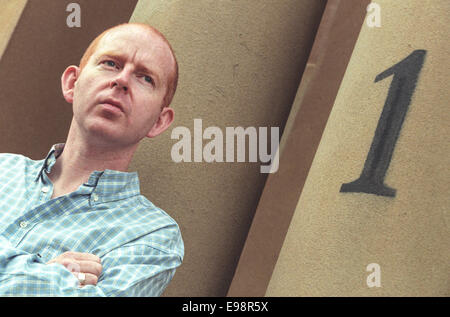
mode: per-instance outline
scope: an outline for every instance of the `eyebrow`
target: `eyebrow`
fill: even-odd
[[[115,51],[107,51],[99,54],[97,60],[96,58],[96,63],[98,63],[100,59],[107,57],[109,58],[116,59],[122,62],[126,59],[125,54]],[[145,66],[139,63],[136,67],[136,71],[145,73],[146,74],[151,75],[154,79],[155,77],[155,83],[157,82],[161,82],[160,78],[157,73],[149,69]]]

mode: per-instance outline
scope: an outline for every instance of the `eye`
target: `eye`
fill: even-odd
[[[116,63],[114,61],[110,60],[105,60],[107,61],[103,61],[102,63],[110,67],[117,67]]]
[[[153,80],[150,76],[144,75],[146,76],[143,76],[145,81],[153,85],[154,84]]]

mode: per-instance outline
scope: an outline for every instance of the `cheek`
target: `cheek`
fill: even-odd
[[[74,93],[74,102],[83,103],[83,104],[90,101],[94,96],[95,91],[96,87],[95,85],[98,84],[98,81],[93,80],[89,78],[80,78],[75,86]]]
[[[92,86],[93,82],[93,80],[88,77],[80,77],[76,84],[75,88],[79,95],[80,92],[86,93]]]
[[[151,128],[158,119],[159,115],[159,107],[156,107],[157,100],[147,99],[146,98],[145,102],[141,102],[139,107],[135,106],[133,110],[132,121],[141,129],[147,129]]]

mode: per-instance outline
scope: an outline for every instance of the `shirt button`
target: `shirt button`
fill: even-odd
[[[49,191],[49,187],[45,186],[44,188],[43,186],[41,190],[43,193],[47,193]]]
[[[21,228],[26,228],[27,227],[27,223],[23,221],[21,222],[19,223],[21,224],[19,224]]]
[[[95,202],[98,201],[99,198],[97,194],[94,193],[92,196],[92,197]]]

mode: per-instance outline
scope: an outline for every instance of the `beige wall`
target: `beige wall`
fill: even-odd
[[[299,198],[334,102],[365,16],[367,4],[371,1],[351,1],[329,0],[327,4],[320,23],[311,52],[291,109],[280,144],[280,162],[278,172],[268,176],[261,196],[227,296],[237,297],[246,296],[264,296],[269,283]]]
[[[169,38],[177,55],[180,66],[180,83],[173,105],[176,112],[174,126],[185,126],[193,130],[193,120],[200,117],[203,121],[203,127],[216,126],[225,131],[225,127],[280,127],[280,135],[288,115],[319,24],[325,1],[295,0],[268,0],[212,1],[208,0],[180,1],[139,1],[131,20],[148,23],[157,27]],[[171,147],[178,140],[171,140],[169,132],[155,139],[144,141],[136,154],[133,165],[139,172],[143,181],[142,190],[147,197],[172,215],[180,224],[185,243],[186,253],[184,264],[180,267],[165,294],[173,296],[224,296],[227,292],[267,176],[260,173],[260,163],[173,163],[170,154]]]
[[[449,164],[450,150],[448,143],[450,113],[448,109],[449,96],[447,39],[449,32],[447,13],[450,8],[449,1],[422,0],[400,1],[376,0],[381,9],[381,28],[371,28],[364,24],[312,165],[266,293],[271,296],[450,296],[450,227]],[[415,50],[426,50],[427,54],[393,152],[384,181],[386,185],[396,189],[394,197],[356,192],[340,192],[341,186],[358,178],[364,166],[392,81],[392,76],[376,82],[376,76],[410,55]],[[371,263],[379,264],[381,271],[381,287],[368,288],[366,280],[370,273],[365,268]],[[404,69],[400,85],[391,92],[397,94],[408,85],[407,80],[416,73],[409,67]],[[402,101],[401,97],[393,102],[396,108]],[[375,162],[380,163],[385,157],[375,157]],[[399,123],[387,122],[391,127]]]

